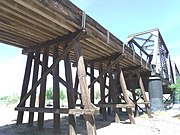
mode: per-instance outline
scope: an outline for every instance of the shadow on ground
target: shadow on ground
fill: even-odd
[[[37,126],[37,121],[34,122],[34,126],[32,127],[28,127],[28,124],[26,123],[16,126],[17,125],[13,124],[2,126],[0,128],[0,135],[53,135],[53,120],[47,120],[44,122],[44,126],[43,130],[39,130]],[[111,115],[107,115],[107,121],[103,120],[102,116],[100,115],[95,116],[96,124],[96,128],[98,129],[103,128],[110,125],[113,121],[114,123],[114,115],[110,114]],[[82,135],[86,135],[87,133],[86,128],[85,121],[83,117],[84,116],[78,116],[77,118],[76,116],[77,132],[78,134]],[[63,135],[67,135],[69,134],[68,131],[69,130],[68,116],[63,116],[65,117],[61,117],[61,129],[60,134]],[[128,123],[124,121],[126,121],[128,117],[127,117],[126,113],[123,113],[119,116],[121,116],[122,123]]]

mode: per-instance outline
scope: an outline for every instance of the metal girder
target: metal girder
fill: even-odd
[[[161,77],[165,80],[170,81],[171,78],[169,74],[172,71],[168,71],[170,70],[168,67],[170,62],[168,60],[169,56],[169,52],[167,47],[161,34],[159,30],[159,29],[155,28],[157,29],[153,29],[146,31],[141,32],[128,36],[128,41],[127,43],[130,48],[136,51],[138,51],[134,49],[135,47],[140,49],[140,53],[142,53],[142,52],[148,56],[148,58],[152,57],[151,58],[148,63],[152,65],[152,71],[155,71],[154,74],[160,74]]]

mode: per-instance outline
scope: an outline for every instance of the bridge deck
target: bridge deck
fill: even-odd
[[[49,0],[45,1],[41,0],[22,0],[0,0],[0,42],[15,46],[24,49],[24,52],[28,51],[28,48],[31,49],[49,41],[55,39],[60,36],[64,36],[77,31],[82,28],[82,23],[83,11],[74,5],[69,1],[62,0],[58,3],[53,0]],[[141,63],[141,58],[136,54],[133,57],[133,51],[125,45],[123,48],[123,42],[117,38],[89,16],[84,16],[85,23],[85,27],[89,30],[91,34],[86,38],[80,41],[82,48],[82,50],[85,60],[89,62],[103,61],[111,60],[115,59],[116,55],[122,53],[124,48],[125,57],[120,63],[123,69],[127,68],[127,67],[131,68],[141,66],[143,67],[143,71],[149,71],[151,68],[146,63],[143,59]],[[74,53],[72,50],[71,54],[72,58],[72,63],[74,60]],[[59,51],[62,52],[63,50],[63,45],[59,46]],[[107,64],[104,61],[104,66]]]

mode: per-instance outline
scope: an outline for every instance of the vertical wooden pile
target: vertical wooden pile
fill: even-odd
[[[130,100],[128,96],[127,89],[124,77],[119,62],[120,64],[120,62],[124,56],[124,55],[120,53],[121,54],[116,54],[116,58],[109,61],[109,58],[105,59],[103,58],[104,61],[107,61],[107,63],[108,63],[106,68],[102,66],[102,65],[102,59],[98,59],[92,64],[99,64],[99,75],[96,79],[94,76],[90,74],[90,77],[95,79],[93,80],[91,80],[91,85],[90,83],[89,88],[93,87],[93,86],[95,82],[99,82],[100,88],[100,98],[101,98],[98,104],[96,104],[99,108],[100,106],[100,111],[102,115],[104,120],[106,120],[107,116],[107,107],[108,109],[109,114],[111,110],[112,107],[114,109],[115,115],[115,120],[116,122],[120,122],[120,112],[119,114],[120,108],[124,108],[126,109],[131,123],[135,123],[134,116],[132,109],[134,106],[132,102],[130,102]],[[119,86],[121,87],[123,95],[123,100],[124,98],[125,102],[123,105],[120,101],[121,92],[119,88]],[[109,86],[107,86],[106,81],[107,80],[109,80]],[[107,93],[105,92],[105,88],[108,89],[109,92]],[[108,98],[108,100],[105,99]]]
[[[149,117],[151,117],[151,113],[149,103],[150,105],[150,103],[147,98],[145,93],[145,89],[141,75],[140,70],[140,69],[135,70],[137,71],[131,71],[130,70],[129,75],[128,79],[129,77],[130,86],[133,98],[133,101],[135,105],[135,116],[138,112],[138,108],[140,108],[143,112],[144,110],[137,104],[145,104],[146,111]],[[135,86],[134,82],[137,81],[138,81],[138,84],[141,91],[141,95],[138,95],[135,91]],[[139,99],[142,99],[143,102],[138,102]],[[135,98],[138,96],[139,96],[139,98]]]

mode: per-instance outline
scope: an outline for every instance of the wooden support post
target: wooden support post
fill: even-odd
[[[90,85],[89,83],[88,89],[89,87],[90,89],[92,84],[93,87],[94,83],[94,79],[95,80],[98,78],[94,77],[93,81],[91,83]],[[109,85],[108,87],[105,83],[105,88],[108,89],[109,89]],[[91,74],[87,72],[87,75],[91,77]],[[99,83],[100,83],[99,80],[96,81]]]
[[[118,96],[119,94],[117,101],[119,102],[117,103],[122,103],[122,99],[121,96],[122,92],[122,88],[120,86],[120,82],[119,78],[120,80],[119,68],[119,64],[117,64],[115,65],[117,70],[116,71],[114,75],[115,75],[115,83],[116,87],[115,88],[117,92]],[[122,108],[121,109],[120,107],[119,112],[122,112]]]
[[[100,88],[101,102],[102,104],[105,103],[105,84],[104,86],[105,79],[105,75],[102,75],[100,78]],[[101,109],[100,113],[101,112],[103,116],[103,120],[106,120],[107,119],[106,112],[106,107],[100,108]],[[100,63],[99,68],[99,74],[101,74],[103,72],[102,63]]]
[[[81,49],[79,44],[76,44],[74,47],[76,57],[77,61],[77,65],[78,75],[80,86],[82,101],[85,109],[93,109],[93,107],[90,100],[90,96],[87,84],[86,77],[86,73],[85,69],[84,60],[82,54]],[[87,128],[87,135],[94,135],[98,134],[96,132],[96,128],[95,123],[94,114],[89,115],[85,114],[84,115],[85,119]]]
[[[140,74],[141,73],[136,73],[139,80],[139,84],[141,89],[142,95],[145,102],[148,102],[145,92],[144,84],[143,83],[142,78]],[[149,117],[153,117],[151,115],[150,107],[149,104],[145,104],[146,110]]]
[[[75,94],[74,94],[75,92],[73,88],[72,73],[71,67],[70,54],[68,53],[65,57],[64,61],[65,65],[65,73],[67,85],[67,89],[68,103],[68,108],[70,109],[74,109],[75,107]],[[76,119],[74,115],[73,114],[69,114],[69,135],[75,135],[77,134],[76,127]]]
[[[134,111],[135,116],[138,115],[139,111],[138,113],[138,108],[136,96],[134,83],[133,76],[131,72],[129,78],[132,91],[133,101],[135,105],[135,113]]]
[[[109,72],[109,86],[110,90],[109,88],[112,97],[112,101],[113,103],[117,103],[117,93],[114,86],[114,82],[112,72],[112,68]],[[119,109],[118,108],[114,108],[115,117],[115,121],[116,123],[120,123]]]
[[[53,108],[57,109],[60,108],[60,104],[59,89],[59,62],[53,70],[52,69],[53,73]],[[53,114],[54,116],[53,123],[54,131],[55,133],[59,133],[60,131],[60,114]],[[54,46],[53,49],[53,64],[59,56],[59,48],[58,46]]]
[[[90,82],[92,83],[88,86],[88,88],[92,88],[90,87],[96,82],[104,75],[113,67],[111,66],[114,66],[119,60],[124,58],[124,55],[123,54],[119,54],[115,60],[102,72],[101,73],[97,78],[92,81],[94,82]]]
[[[90,82],[93,82],[94,78],[94,64],[91,64],[90,67]],[[94,83],[91,87],[90,93],[91,92],[90,94],[91,96],[91,103],[95,104],[94,103]]]
[[[120,64],[117,65],[119,65],[117,69],[120,75],[119,78],[120,76],[120,83],[124,97],[126,103],[128,104],[132,104],[130,101],[129,97],[128,96],[127,86],[126,85],[123,73],[121,69]],[[131,123],[134,124],[135,124],[135,121],[133,112],[131,108],[128,108],[126,109]]]
[[[74,85],[74,89],[73,87],[75,94],[75,102],[76,104],[76,99],[77,101],[79,95],[78,94],[78,90],[79,80],[77,72],[76,73],[75,81]]]
[[[46,82],[47,76],[42,80],[40,88],[39,103],[39,108],[44,108],[45,106],[45,98],[46,86]],[[42,71],[42,75],[45,73],[48,66],[48,52],[50,50],[45,48],[43,51],[43,60]],[[44,113],[38,113],[38,128],[41,129],[43,128],[44,122]]]
[[[108,94],[108,103],[111,103],[112,101],[111,88],[110,87],[112,86],[110,80],[110,74],[109,77],[109,81]],[[111,109],[113,108],[109,107],[108,108],[108,113],[110,116],[111,113]],[[110,62],[109,62],[107,66],[110,65]],[[111,70],[110,71],[111,73]],[[105,85],[106,87],[106,84]],[[114,86],[113,85],[113,87],[114,87]]]
[[[21,111],[36,112],[48,113],[63,114],[70,114],[74,115],[87,114],[99,114],[99,110],[89,109],[82,109],[74,108],[76,109],[62,108],[55,109],[53,108],[40,108],[36,107],[32,108],[28,107],[16,107],[15,110]],[[124,104],[122,105],[120,104],[115,105],[118,107],[119,107],[126,107],[126,105],[124,106]],[[132,107],[133,106],[129,106],[127,107]]]
[[[84,29],[82,29],[76,36],[76,37],[69,42],[67,44],[68,47],[63,52],[49,68],[44,73],[41,77],[34,85],[30,91],[29,89],[29,92],[22,98],[20,104],[19,102],[18,106],[21,106],[25,101],[33,92],[34,91],[35,91],[37,86],[42,82],[42,80],[46,79],[47,76],[51,71],[55,66],[56,68],[56,66],[59,62],[59,61],[63,59],[72,48],[74,44],[78,42],[87,35],[88,35],[88,31]]]
[[[23,102],[22,102],[22,100],[27,93],[29,82],[31,71],[33,57],[33,53],[31,52],[29,53],[28,53],[26,65],[24,77],[22,88],[20,100],[22,103],[20,106],[17,107],[25,107],[26,100]],[[17,124],[21,124],[23,120],[24,111],[18,111],[17,122]]]
[[[32,84],[32,88],[37,80],[38,80],[39,66],[40,52],[38,51],[35,52],[34,65],[33,73]],[[30,107],[34,108],[35,107],[36,95],[36,90],[31,94],[30,103]],[[34,114],[34,112],[29,112],[29,123],[28,121],[29,126],[33,126]]]
[[[109,82],[109,86],[108,97],[108,103],[111,103],[112,98],[111,93],[110,84]],[[111,113],[111,109],[112,108],[108,107],[108,112],[109,116]]]
[[[59,82],[65,86],[66,87],[67,87],[67,83],[59,76]],[[42,67],[42,62],[40,60],[39,62]],[[53,72],[51,71],[50,72],[50,73],[53,77]],[[49,71],[49,68],[48,69]]]

